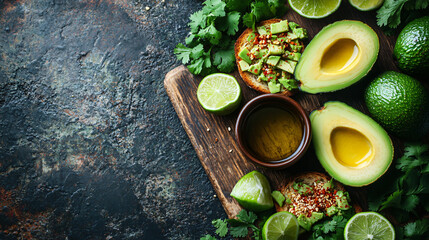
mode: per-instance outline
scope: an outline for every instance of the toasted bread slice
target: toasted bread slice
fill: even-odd
[[[240,59],[239,54],[242,49],[246,47],[248,36],[254,31],[250,28],[247,28],[240,36],[237,40],[235,44],[235,56],[240,76],[247,85],[257,91],[264,93],[270,93],[267,82],[258,81],[258,76],[251,73],[247,71],[242,71],[239,65]],[[274,23],[282,21],[282,19],[270,19],[261,22],[256,26],[261,26],[270,25]],[[290,97],[293,93],[293,91],[288,91],[287,89],[283,89],[282,94]]]
[[[304,183],[307,185],[311,186],[315,183],[327,183],[332,179],[326,175],[322,173],[316,172],[308,172],[299,174],[294,177],[290,181],[286,183],[277,190],[284,194],[287,199],[294,201],[292,195],[296,192],[293,187],[295,182],[299,183],[300,182]],[[333,188],[337,191],[341,191],[345,192],[346,191],[343,185],[337,181],[333,181]],[[277,204],[275,204],[276,210],[279,211],[289,211],[291,206],[290,204],[284,204],[282,208]],[[360,212],[361,208],[357,204],[353,202],[353,205],[352,205],[356,212]]]

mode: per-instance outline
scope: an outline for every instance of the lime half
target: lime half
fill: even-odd
[[[241,89],[237,81],[233,76],[221,73],[218,73],[209,75],[202,79],[198,87],[197,92],[197,97],[199,102],[204,109],[210,112],[220,115],[225,115],[230,113],[234,111],[239,105],[241,101]]]
[[[270,209],[274,206],[273,200],[271,194],[271,188],[269,183],[267,179],[264,175],[257,171],[252,171],[241,178],[236,184],[230,194],[233,197],[245,208],[252,211],[257,212],[264,211]]]
[[[368,11],[376,9],[382,5],[384,1],[385,0],[349,0],[350,4],[357,9],[361,11]]]
[[[292,214],[286,211],[282,211],[274,214],[266,221],[262,229],[262,236],[264,240],[294,240],[298,239],[299,227],[296,217]]]
[[[393,227],[391,223],[384,217],[378,213],[374,212],[362,212],[354,215],[348,222],[344,230],[344,236],[345,240],[360,240],[364,239],[381,240],[395,240],[395,232]]]
[[[291,8],[299,14],[304,17],[309,18],[314,18],[314,19],[326,17],[334,12],[339,8],[341,1],[342,0],[288,0]]]

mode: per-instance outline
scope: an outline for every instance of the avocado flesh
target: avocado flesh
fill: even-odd
[[[400,33],[397,39],[394,49],[394,57],[397,59],[399,68],[408,74],[415,76],[422,76],[429,71],[429,16],[425,16],[408,23]]]
[[[375,181],[386,172],[392,161],[393,157],[393,146],[389,136],[383,128],[376,122],[366,115],[341,102],[328,102],[319,110],[314,110],[310,115],[313,136],[312,138],[316,154],[321,164],[324,168],[333,178],[346,185],[358,187],[367,185]]]
[[[370,83],[365,92],[365,102],[372,117],[378,122],[387,130],[399,137],[409,140],[417,140],[429,133],[429,93],[421,83],[408,75],[392,71],[388,71],[379,75]]]
[[[324,214],[319,212],[312,212],[311,218],[304,215],[300,215],[297,220],[298,220],[298,224],[303,228],[308,231],[310,231],[312,225],[324,217]]]
[[[305,92],[312,93],[329,92],[338,90],[349,86],[358,81],[368,73],[374,64],[377,58],[379,50],[379,42],[377,34],[367,25],[358,21],[345,20],[333,23],[323,28],[310,42],[302,55],[294,72],[295,78],[301,82],[300,89]]]

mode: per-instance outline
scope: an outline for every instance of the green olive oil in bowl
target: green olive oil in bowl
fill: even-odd
[[[238,143],[243,153],[254,162],[266,167],[279,169],[290,166],[300,159],[307,149],[311,138],[311,131],[310,122],[306,113],[300,105],[289,97],[277,94],[266,94],[257,97],[248,102],[243,108],[238,117],[235,130]]]
[[[297,115],[289,110],[278,106],[268,106],[266,107],[261,107],[252,112],[247,119],[244,132],[246,144],[256,157],[263,161],[270,162],[284,159],[292,155],[298,148],[301,143],[303,134],[303,129],[301,121]]]

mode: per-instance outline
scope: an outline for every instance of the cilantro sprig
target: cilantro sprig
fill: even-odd
[[[218,71],[227,73],[235,70],[235,62],[234,45],[236,37],[244,26],[255,28],[256,22],[271,18],[284,16],[286,9],[285,0],[206,0],[203,4],[202,9],[190,15],[189,20],[190,33],[185,40],[185,44],[179,43],[174,50],[177,57],[183,64],[187,65],[190,71],[195,74],[207,75]]]
[[[404,227],[396,229],[398,235],[405,239],[419,239],[429,233],[428,219],[420,220],[415,221],[423,216],[420,215],[425,212],[429,212],[429,146],[424,144],[412,143],[406,144],[404,155],[397,160],[395,167],[396,169],[389,170],[389,174],[370,186],[368,190],[368,205],[370,210],[375,211],[381,211],[389,208],[389,211],[400,225],[406,224]],[[386,185],[386,181],[393,184]]]
[[[353,215],[355,213],[353,209],[348,210],[343,212],[342,215],[336,215],[331,218],[326,218],[318,222],[313,225],[311,230],[312,234],[309,238],[311,240],[339,240],[344,239],[344,229],[348,221]]]
[[[217,219],[212,221],[212,224],[216,229],[215,233],[222,238],[226,237],[228,233],[235,238],[240,238],[248,236],[250,230],[253,234],[251,238],[257,240],[261,240],[261,227],[267,219],[268,216],[263,215],[259,216],[249,210],[249,212],[243,209],[237,214],[236,219]],[[216,240],[216,237],[208,234],[200,238],[200,240]],[[259,224],[255,223],[258,222]]]
[[[429,0],[385,0],[383,4],[379,10],[377,10],[377,22],[378,26],[382,27],[386,27],[388,29],[392,30],[398,27],[405,19],[405,23],[410,21],[415,18],[419,17],[418,11],[422,11],[424,15],[424,10],[429,7]]]

